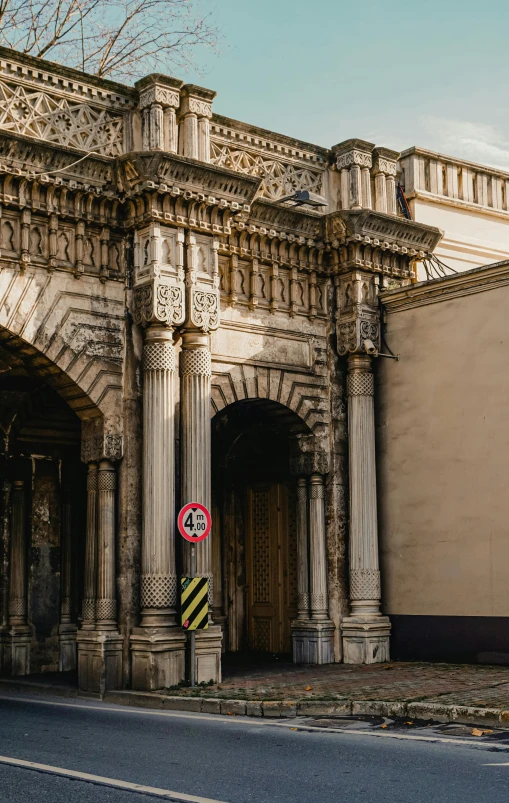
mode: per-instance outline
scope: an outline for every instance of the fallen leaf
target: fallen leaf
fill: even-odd
[[[305,691],[309,691],[313,689],[312,688],[311,686],[307,686],[306,688],[305,686]]]
[[[298,731],[298,728],[292,727],[289,729],[293,731]]]
[[[404,724],[410,725],[413,725],[413,721],[408,721]]]
[[[383,729],[386,729],[387,728],[387,724],[382,724],[380,727]]]
[[[494,732],[493,731],[488,729],[474,728],[472,730],[472,735],[477,736],[482,736],[486,734],[490,734]]]

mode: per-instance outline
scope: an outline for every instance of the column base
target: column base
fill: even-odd
[[[209,626],[207,630],[196,630],[196,682],[199,683],[221,683],[222,630],[219,625],[214,624]]]
[[[122,689],[122,664],[123,638],[117,631],[86,631],[80,630],[77,634],[76,638],[78,650],[78,687],[81,692],[102,696],[108,690]]]
[[[7,676],[22,676],[30,674],[31,636],[31,629],[28,625],[18,625],[7,627],[0,635],[0,671]]]
[[[296,620],[292,622],[293,663],[299,663],[320,665],[334,663],[334,634],[335,626],[331,621],[301,620]]]
[[[139,628],[133,628],[130,640],[131,650],[132,684],[133,690],[152,691],[176,686],[185,679],[185,651],[186,635],[178,628]]]
[[[380,616],[367,619],[360,617],[347,617],[341,622],[343,646],[343,662],[349,664],[366,664],[383,663],[390,660],[390,638],[391,624],[388,616]]]
[[[77,629],[76,625],[70,623],[68,624],[60,624],[58,629],[59,639],[59,672],[66,672],[76,670],[77,663],[76,644],[76,639]]]

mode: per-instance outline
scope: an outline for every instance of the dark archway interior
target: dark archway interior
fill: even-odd
[[[295,490],[295,482],[290,473],[290,458],[296,435],[307,433],[307,428],[297,415],[282,405],[266,400],[236,402],[213,418],[212,433],[213,518],[214,524],[213,545],[214,581],[214,619],[223,624],[225,650],[236,653],[245,651],[269,654],[289,654],[291,650],[291,622],[296,614]]]
[[[12,482],[24,481],[24,514],[26,558],[27,622],[31,630],[30,670],[32,674],[70,669],[62,664],[59,643],[59,628],[61,612],[61,563],[62,513],[64,502],[70,506],[71,580],[71,621],[76,623],[81,592],[85,529],[86,493],[85,468],[80,461],[81,421],[73,411],[33,368],[32,361],[24,358],[23,354],[0,345],[0,486],[2,490],[0,502],[0,628],[9,629],[9,566],[11,555]]]

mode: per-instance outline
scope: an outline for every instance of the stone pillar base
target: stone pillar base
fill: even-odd
[[[211,681],[217,683],[221,683],[222,631],[220,625],[209,625],[208,630],[202,630],[196,631],[196,683],[207,683]]]
[[[58,632],[59,634],[59,672],[66,672],[76,670],[77,665],[76,642],[77,627],[73,624],[60,624]]]
[[[76,638],[78,649],[78,687],[81,692],[96,695],[103,696],[106,691],[122,689],[122,660],[123,638],[117,631],[87,631],[79,630]]]
[[[185,679],[185,648],[186,636],[178,627],[165,629],[133,627],[130,641],[131,647],[132,684],[133,690],[151,691],[175,686]]]
[[[390,660],[390,634],[391,626],[389,617],[381,616],[368,619],[358,617],[348,617],[342,620],[343,652],[343,662],[349,664],[369,664],[386,662]]]
[[[25,625],[20,625],[7,628],[0,635],[0,671],[7,676],[22,676],[30,674],[31,631],[30,627]]]
[[[301,620],[295,620],[292,624],[293,658],[293,663],[299,663],[320,665],[334,663],[334,625],[331,621]]]

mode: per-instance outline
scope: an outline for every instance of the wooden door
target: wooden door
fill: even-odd
[[[291,621],[296,613],[296,575],[295,542],[291,545],[294,518],[289,509],[290,494],[286,485],[278,483],[258,483],[247,488],[246,574],[247,578],[247,617],[248,647],[253,650],[280,653],[291,652]]]

